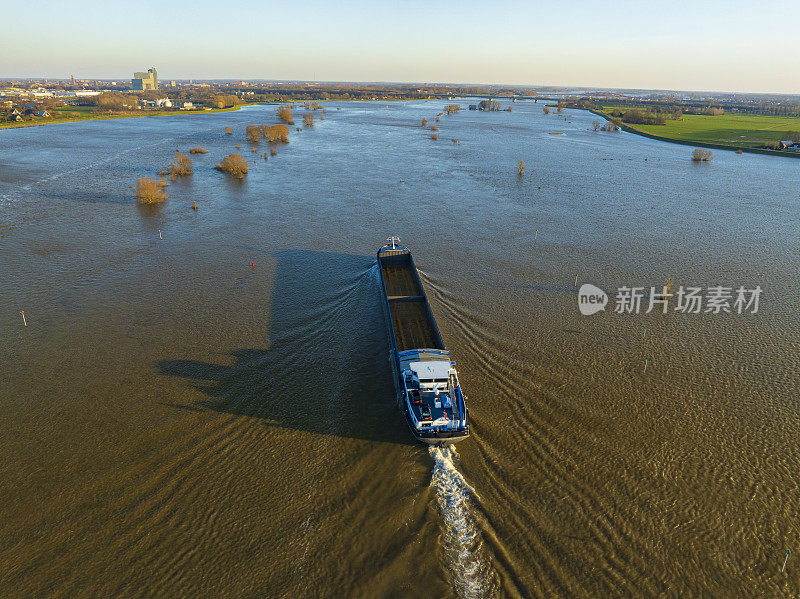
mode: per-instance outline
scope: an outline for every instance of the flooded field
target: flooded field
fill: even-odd
[[[441,117],[437,141],[419,123],[439,113],[446,102],[326,103],[327,114],[264,161],[244,137],[245,125],[276,123],[274,106],[249,107],[232,113],[87,122],[0,131],[0,515],[0,596],[248,597],[795,597],[800,595],[799,496],[800,320],[800,160],[715,151],[712,163],[691,163],[691,149],[621,133],[593,132],[588,111],[543,114],[541,103],[516,102],[511,113],[466,111],[454,115]],[[374,253],[389,235],[398,235],[412,251],[445,342],[456,360],[472,419],[472,436],[453,450],[416,444],[396,406]],[[646,313],[614,314],[617,288],[663,286],[669,277],[677,286],[763,288],[758,313]],[[156,208],[137,207],[131,187],[195,145],[210,151],[193,157],[194,174],[171,183],[167,202]],[[588,317],[578,312],[577,287],[590,282],[610,294],[607,310]],[[212,169],[238,142],[251,169],[241,182]],[[786,548],[793,552],[781,574]]]

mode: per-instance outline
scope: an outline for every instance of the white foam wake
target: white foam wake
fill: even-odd
[[[495,579],[489,560],[485,558],[482,540],[470,510],[471,496],[478,496],[455,466],[458,456],[453,446],[438,447],[430,446],[429,451],[434,461],[434,466],[431,484],[435,489],[438,506],[443,521],[442,542],[444,564],[450,575],[451,581],[458,596],[464,599],[477,599],[494,595]]]

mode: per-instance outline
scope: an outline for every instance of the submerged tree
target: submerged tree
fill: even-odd
[[[226,134],[231,135],[233,134],[233,130],[230,126],[226,126],[224,130]]]
[[[170,175],[173,181],[178,176],[192,175],[193,171],[192,163],[189,157],[185,154],[180,152],[176,152],[175,157],[175,163],[170,166]]]
[[[138,179],[135,191],[135,194],[138,202],[144,204],[155,204],[163,202],[167,199],[166,184],[165,180],[156,181],[151,178],[144,177]]]
[[[543,113],[546,115],[548,115],[550,111],[548,106],[544,105],[546,106],[543,106]]]
[[[445,112],[448,116],[449,115],[453,114],[461,110],[461,106],[457,104],[450,104],[445,106]]]
[[[278,118],[285,123],[289,125],[294,125],[294,122],[292,118],[292,105],[283,105],[276,110]]]
[[[240,154],[230,154],[221,160],[221,162],[215,166],[216,169],[227,173],[240,179],[242,179],[244,174],[248,173],[248,163]]]
[[[692,153],[692,160],[695,162],[699,162],[708,161],[712,160],[712,154],[711,150],[699,148],[695,148]]]
[[[190,154],[204,154],[209,153],[207,152],[209,151],[202,147],[194,147],[189,150]]]
[[[274,143],[279,142],[288,143],[289,128],[283,124],[279,124],[267,127],[265,135],[270,143]]]
[[[314,115],[312,114],[307,114],[303,116],[303,123],[305,127],[313,127],[314,125]]]
[[[519,160],[517,168],[517,173],[520,178],[524,175],[526,169],[525,164],[523,160]]]
[[[246,135],[250,141],[254,143],[258,142],[261,136],[261,131],[259,127],[255,125],[246,125]]]

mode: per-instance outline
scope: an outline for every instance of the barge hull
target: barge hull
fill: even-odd
[[[454,365],[446,348],[434,318],[411,254],[406,248],[392,245],[383,247],[378,253],[381,287],[390,343],[390,358],[398,394],[398,403],[413,434],[420,442],[437,445],[448,445],[469,437],[469,417],[455,374]],[[426,425],[422,429],[415,424],[403,382],[404,373],[422,363],[427,364],[435,363],[448,370],[453,368],[455,410],[461,416],[451,422],[460,423],[453,429],[446,427],[435,430]],[[451,417],[445,414],[445,420]]]

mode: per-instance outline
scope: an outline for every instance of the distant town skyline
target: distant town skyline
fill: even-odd
[[[101,10],[87,0],[75,0],[67,5],[46,0],[39,5],[49,16],[46,20],[23,18],[24,4],[10,4],[3,12],[13,24],[0,39],[0,78],[105,79],[128,80],[145,65],[156,65],[166,79],[193,79],[418,82],[462,83],[780,93],[800,93],[800,74],[796,62],[796,27],[800,22],[800,4],[787,1],[764,4],[733,0],[635,2],[627,0],[610,4],[583,0],[564,3],[510,1],[499,6],[470,0],[462,2],[348,2],[334,7],[320,0],[309,0],[301,5],[244,2],[221,14],[218,2],[178,0],[165,4],[148,0],[136,5],[136,12],[117,0],[104,4]],[[136,14],[151,14],[147,28],[140,27]]]

